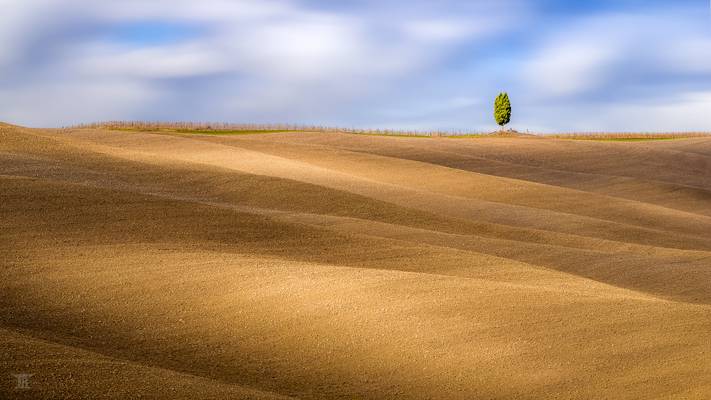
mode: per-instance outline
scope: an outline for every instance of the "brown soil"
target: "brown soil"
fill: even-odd
[[[647,142],[604,142],[527,138],[427,139],[312,132],[221,136],[87,130],[34,130],[5,125],[0,127],[0,369],[0,398],[121,398],[367,399],[588,398],[707,399],[711,390],[711,138]],[[31,373],[30,390],[16,390],[12,374]]]

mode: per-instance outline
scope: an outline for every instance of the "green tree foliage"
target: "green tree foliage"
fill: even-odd
[[[503,127],[505,125],[510,122],[512,109],[508,95],[506,92],[501,92],[497,97],[495,101],[494,114],[495,119],[497,124]]]

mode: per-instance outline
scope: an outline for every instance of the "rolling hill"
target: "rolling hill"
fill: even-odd
[[[2,398],[99,398],[388,399],[709,398],[711,386],[711,138],[631,142],[502,137],[467,139],[370,136],[332,132],[295,132],[231,135],[79,129],[47,130],[4,125],[0,127],[0,370],[6,378],[0,389]],[[32,373],[30,390],[15,390],[11,374]]]

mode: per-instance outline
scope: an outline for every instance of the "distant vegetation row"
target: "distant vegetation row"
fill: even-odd
[[[140,131],[163,131],[209,133],[254,132],[335,132],[374,135],[408,136],[425,137],[450,136],[463,136],[484,135],[484,133],[468,131],[427,131],[349,128],[314,125],[282,124],[253,124],[193,122],[161,122],[139,121],[110,121],[75,125],[67,128],[72,129],[98,129]]]
[[[110,121],[75,125],[67,128],[74,129],[97,129],[139,131],[163,131],[185,133],[216,134],[260,133],[283,132],[337,132],[370,135],[421,137],[485,137],[493,134],[473,131],[430,131],[348,128],[313,125],[281,124],[252,124],[193,122],[161,122],[139,121]],[[582,140],[600,140],[623,141],[679,139],[685,138],[711,136],[711,132],[673,132],[667,133],[623,132],[577,132],[573,133],[543,134],[539,135],[550,138]],[[527,135],[513,130],[493,132],[498,136],[508,136]]]
[[[155,131],[165,130],[174,131],[243,131],[315,131],[340,131],[341,129],[332,128],[321,126],[312,126],[289,124],[248,124],[204,122],[165,122],[143,121],[108,121],[102,122],[76,125],[69,128],[79,128],[102,129],[120,130]]]
[[[639,133],[627,132],[610,133],[600,132],[581,133],[573,133],[551,134],[545,136],[547,137],[565,139],[588,140],[613,140],[624,141],[647,140],[661,140],[678,139],[698,137],[706,137],[711,136],[711,132],[681,132],[659,133],[647,133],[643,132]]]

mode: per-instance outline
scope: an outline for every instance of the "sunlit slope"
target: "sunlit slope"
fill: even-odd
[[[313,133],[299,142],[303,145],[320,146],[420,161],[453,168],[573,188],[666,206],[711,215],[708,204],[711,188],[711,176],[707,173],[711,165],[711,141],[707,138],[641,142],[613,142],[515,138],[511,139],[503,138],[468,140],[446,139],[430,141],[425,147],[415,140],[383,137],[377,138],[349,135],[332,135],[327,137]],[[274,136],[262,138],[258,141],[283,142],[285,138]]]
[[[429,140],[330,134],[271,134],[234,137],[176,136],[87,131],[65,136],[62,140],[112,157],[165,167],[177,162],[188,163],[201,170],[213,167],[223,171],[276,178],[283,182],[307,184],[310,189],[298,192],[273,184],[260,185],[259,191],[234,182],[217,187],[207,182],[198,190],[192,181],[187,192],[190,197],[209,191],[228,203],[360,218],[444,232],[474,236],[477,240],[467,240],[467,249],[574,273],[602,281],[695,302],[707,302],[711,297],[711,274],[706,266],[711,246],[711,217],[636,200],[624,199],[565,187],[485,174],[390,156],[375,155],[364,150],[344,151],[328,145],[383,140],[384,147],[391,145],[417,147],[422,154],[444,142],[473,143],[483,147],[500,146],[496,141],[525,142],[532,148],[558,145],[558,141],[496,138],[489,140]],[[319,201],[322,192],[351,196],[351,200],[327,198]],[[461,247],[460,240],[444,240],[445,245]],[[183,173],[170,168],[167,175],[181,177]],[[178,182],[174,186],[184,191],[185,185]],[[570,153],[566,150],[560,153],[564,159]],[[313,144],[317,140],[328,144]]]
[[[568,159],[570,150],[561,141],[509,139],[474,140],[385,138],[335,134],[273,134],[223,137],[92,131],[40,131],[10,127],[0,130],[0,268],[0,333],[3,373],[31,372],[41,395],[122,398],[142,392],[147,397],[184,398],[552,398],[707,398],[711,392],[711,245],[708,201],[683,191],[661,201],[629,192],[624,196],[590,186]],[[507,142],[513,158],[531,147],[532,164],[540,152],[561,165],[561,179],[537,172],[528,176],[501,168],[489,153],[499,150]],[[658,182],[677,185],[654,176],[644,177],[631,166],[619,174],[644,192]],[[622,151],[679,153],[680,149],[613,149],[600,164],[615,164]],[[478,166],[459,164],[467,151],[481,159]],[[579,148],[604,156],[594,143]],[[694,190],[704,191],[704,177],[698,176]],[[698,156],[707,143],[701,141],[694,147]],[[17,394],[7,385],[0,393]]]

